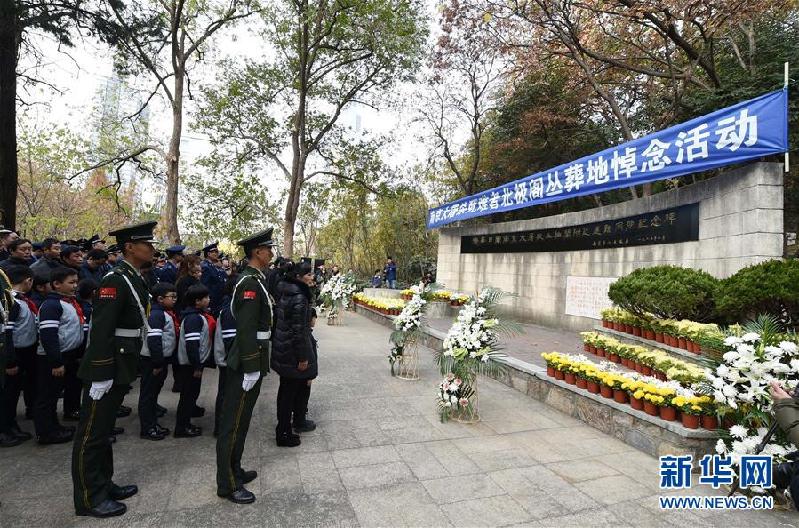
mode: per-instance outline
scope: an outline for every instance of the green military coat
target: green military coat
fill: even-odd
[[[262,375],[266,375],[269,370],[270,341],[272,324],[272,301],[267,291],[265,275],[260,271],[252,267],[247,267],[242,273],[234,291],[232,302],[232,312],[236,322],[236,335],[228,355],[227,364],[232,369],[246,373],[260,371]]]
[[[137,375],[139,358],[146,332],[146,319],[142,318],[142,314],[136,299],[141,303],[145,318],[149,315],[149,296],[147,286],[139,272],[128,263],[123,261],[103,278],[94,301],[87,348],[78,371],[78,376],[86,382],[101,381],[113,379],[115,384],[126,385],[134,381]]]

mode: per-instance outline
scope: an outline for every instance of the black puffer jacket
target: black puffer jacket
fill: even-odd
[[[318,373],[316,357],[313,351],[313,347],[310,323],[310,312],[313,308],[311,291],[307,285],[299,281],[286,279],[278,283],[279,300],[275,307],[275,320],[276,324],[272,342],[271,368],[281,376],[300,379],[308,379],[315,378]],[[310,363],[307,370],[300,372],[297,367],[300,362],[306,360]]]

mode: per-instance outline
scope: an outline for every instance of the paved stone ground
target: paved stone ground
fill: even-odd
[[[522,324],[524,332],[516,336],[502,338],[502,343],[505,348],[504,352],[517,359],[540,366],[545,366],[545,362],[540,354],[544,352],[583,353],[583,342],[578,332],[560,330],[533,324]],[[446,333],[452,325],[453,318],[428,318],[424,320],[429,326]]]
[[[756,527],[799,526],[796,513],[774,512],[688,512],[664,513],[657,508],[657,460],[490,379],[480,382],[480,402],[483,421],[475,425],[438,422],[433,393],[438,379],[427,349],[422,356],[421,381],[411,382],[391,378],[386,357],[388,329],[348,312],[345,327],[319,327],[321,373],[311,397],[311,415],[320,425],[316,432],[303,436],[303,446],[291,450],[274,446],[274,402],[277,380],[270,374],[258,404],[245,455],[245,468],[258,470],[261,477],[249,486],[259,498],[254,505],[236,506],[215,497],[213,438],[208,434],[198,439],[168,439],[158,443],[139,440],[136,413],[118,422],[128,430],[115,446],[116,482],[138,484],[142,491],[128,502],[129,511],[124,517],[102,521],[75,517],[72,512],[68,446],[39,447],[32,443],[0,452],[0,527],[141,526],[165,527],[428,526],[654,526],[747,526]],[[210,410],[215,391],[215,374],[205,376],[200,403]],[[170,411],[163,423],[172,428],[177,396],[167,391],[161,401]],[[212,414],[195,421],[210,432]],[[696,487],[692,493],[705,494],[713,491]],[[127,399],[128,404],[135,402],[135,390]]]

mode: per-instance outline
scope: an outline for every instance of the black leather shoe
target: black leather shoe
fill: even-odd
[[[237,504],[252,504],[255,500],[255,495],[249,491],[242,487],[242,488],[236,490],[231,494],[223,497],[230,501]]]
[[[299,435],[293,434],[283,434],[276,437],[276,442],[277,446],[286,447],[295,447],[300,445],[301,441]]]
[[[205,414],[205,408],[197,406],[195,406],[195,407],[192,411],[191,416],[192,418],[196,418],[203,417]]]
[[[154,427],[144,432],[140,433],[140,438],[155,441],[159,441],[165,439],[166,435]]]
[[[18,438],[24,442],[32,439],[32,434],[25,431],[23,431],[19,428],[18,424],[13,424],[10,429],[10,433],[17,438]]]
[[[60,426],[60,430],[75,434],[74,433],[77,427],[73,426],[62,426],[64,425]]]
[[[13,447],[21,444],[24,441],[11,433],[0,433],[0,448]]]
[[[122,405],[117,412],[117,418],[120,418],[129,416],[132,412],[132,408],[124,405]]]
[[[59,430],[54,433],[47,435],[37,437],[37,442],[42,445],[48,445],[66,443],[72,441],[73,433],[69,431],[65,430]]]
[[[166,415],[168,410],[164,407],[160,405],[156,404],[156,414],[158,418],[160,418]]]
[[[63,416],[63,420],[66,421],[79,421],[80,417],[80,411],[74,411],[69,413],[65,413]]]
[[[306,419],[302,422],[299,422],[293,425],[293,429],[297,432],[310,432],[315,430],[317,426],[313,420]]]
[[[126,512],[127,507],[123,504],[114,500],[107,499],[94,508],[88,509],[76,509],[76,516],[88,516],[100,518],[104,518],[122,515]]]
[[[169,435],[171,431],[169,428],[163,427],[159,424],[156,423],[155,428],[161,433],[165,435]]]
[[[236,475],[241,480],[243,484],[249,483],[256,479],[258,475],[256,470],[251,470],[247,471],[243,470]]]
[[[119,501],[124,500],[133,496],[138,493],[138,487],[134,485],[119,486],[115,484],[113,484],[109,493],[110,498],[115,501]]]
[[[174,435],[175,438],[190,438],[194,437],[201,436],[203,430],[199,427],[193,425],[181,430],[175,430]]]
[[[112,435],[120,435],[124,433],[124,428],[120,427],[114,427],[112,431]]]

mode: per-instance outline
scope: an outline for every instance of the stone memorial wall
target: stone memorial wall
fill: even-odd
[[[727,277],[743,267],[765,260],[782,257],[784,252],[783,205],[783,167],[776,163],[756,163],[729,171],[715,178],[648,197],[580,212],[529,220],[465,227],[441,228],[439,240],[437,281],[456,291],[473,292],[488,284],[519,295],[505,308],[515,317],[523,321],[576,330],[588,329],[595,324],[599,308],[609,305],[607,289],[614,279],[640,267],[665,264],[692,267],[706,271],[719,278]]]

